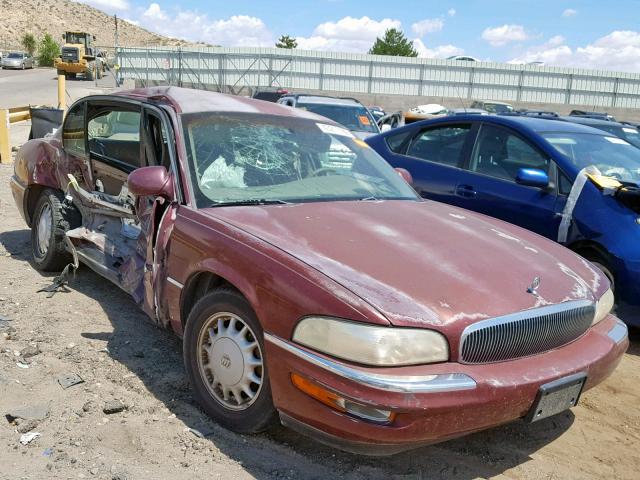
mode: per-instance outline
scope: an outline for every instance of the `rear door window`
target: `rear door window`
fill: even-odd
[[[390,150],[395,153],[400,154],[404,154],[410,138],[413,133],[412,129],[400,133],[392,135],[388,135],[385,140]]]
[[[463,156],[464,148],[471,130],[471,124],[463,124],[461,125],[450,125],[426,129],[420,132],[411,142],[405,155],[448,166],[459,167],[464,160]]]

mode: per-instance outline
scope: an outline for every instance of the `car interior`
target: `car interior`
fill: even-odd
[[[423,132],[411,142],[407,151],[407,155],[445,165],[456,167],[460,165],[463,148],[469,132],[469,126],[457,126],[455,127],[447,127],[427,130]]]
[[[118,195],[127,179],[127,175],[139,167],[153,165],[163,165],[169,169],[170,165],[167,132],[158,113],[148,110],[142,111],[139,107],[127,105],[103,105],[89,103],[87,110],[87,143],[96,190],[112,195]]]
[[[550,160],[542,155],[530,145],[518,137],[503,129],[484,125],[479,134],[471,161],[470,170],[482,174],[514,182],[521,168],[533,168],[549,173]]]

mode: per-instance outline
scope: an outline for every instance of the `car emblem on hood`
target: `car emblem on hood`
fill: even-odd
[[[533,281],[531,285],[528,287],[526,291],[531,294],[535,296],[539,296],[538,295],[537,289],[539,288],[541,282],[540,277],[536,276]]]

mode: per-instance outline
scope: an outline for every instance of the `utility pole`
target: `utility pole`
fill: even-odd
[[[119,85],[118,77],[119,69],[118,54],[117,56],[118,50],[118,20],[117,15],[114,15],[115,30],[114,39],[114,76],[117,88]]]

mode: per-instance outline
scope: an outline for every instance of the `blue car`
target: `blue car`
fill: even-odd
[[[365,141],[393,166],[407,169],[412,175],[415,189],[424,197],[489,215],[523,227],[565,245],[598,266],[609,278],[615,289],[618,315],[630,325],[640,327],[640,150],[622,139],[604,131],[569,122],[527,117],[465,115],[418,122],[369,138]]]

